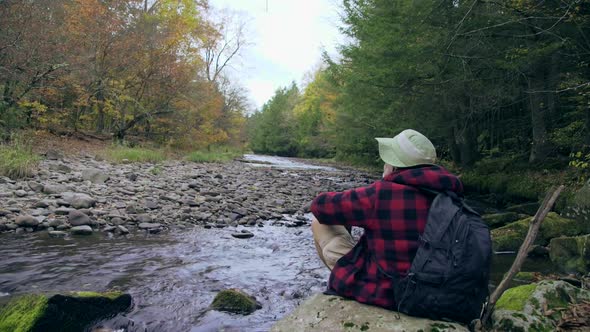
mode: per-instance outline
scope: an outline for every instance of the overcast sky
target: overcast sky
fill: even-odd
[[[330,54],[335,54],[336,45],[343,40],[336,27],[340,24],[339,19],[338,0],[210,0],[210,4],[217,9],[227,8],[236,11],[242,12],[247,21],[249,41],[252,43],[244,53],[239,65],[231,73],[232,77],[236,77],[249,91],[250,97],[256,108],[260,108],[274,93],[277,88],[289,85],[292,80],[301,83],[306,73],[311,71],[318,66],[321,61],[321,55],[322,49],[326,49]]]

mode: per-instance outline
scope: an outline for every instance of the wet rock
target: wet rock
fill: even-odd
[[[82,171],[82,178],[91,182],[95,184],[103,184],[110,179],[110,176],[106,174],[101,170],[97,169],[85,169],[83,170]]]
[[[92,234],[93,231],[91,227],[87,225],[83,225],[81,226],[77,226],[73,227],[70,229],[73,235],[88,235]]]
[[[30,215],[20,215],[16,217],[15,221],[16,225],[20,226],[21,227],[35,227],[39,224],[39,220],[34,217]]]
[[[65,237],[69,234],[68,233],[63,231],[49,231],[48,233],[50,237],[60,238]]]
[[[339,297],[321,294],[316,294],[304,302],[290,315],[282,319],[271,328],[271,332],[312,331],[329,331],[333,332],[356,331],[381,332],[390,331],[394,332],[411,331],[465,332],[469,331],[467,327],[457,323],[444,322],[408,316],[378,307],[366,305]]]
[[[238,289],[228,289],[218,292],[210,306],[211,309],[221,311],[247,315],[263,307],[259,304],[254,297]]]
[[[553,263],[565,272],[581,273],[585,274],[590,272],[590,234],[587,235],[574,237],[560,237],[552,239],[550,243],[549,255]]]
[[[235,238],[241,239],[245,239],[250,238],[254,236],[254,234],[245,230],[240,231],[242,232],[236,233],[232,233],[231,236]]]
[[[561,317],[558,309],[567,307],[571,304],[590,300],[590,291],[575,287],[564,281],[558,281],[546,280],[533,284],[520,286],[509,289],[503,294],[496,304],[494,312],[492,316],[493,324],[496,331],[555,331],[557,328],[557,324]]]
[[[0,331],[61,331],[65,332],[84,331],[94,322],[103,318],[114,316],[115,314],[125,312],[131,308],[132,300],[130,295],[117,292],[100,293],[90,292],[74,292],[62,294],[29,294],[13,298],[4,306],[0,308]]]
[[[77,210],[73,210],[69,212],[68,217],[68,222],[73,226],[91,225],[93,224],[89,216],[82,212]]]

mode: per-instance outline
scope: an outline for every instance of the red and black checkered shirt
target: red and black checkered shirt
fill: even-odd
[[[440,191],[453,191],[462,195],[463,188],[459,179],[440,166],[421,166],[421,167],[401,169],[368,186],[340,192],[330,192],[322,193],[315,198],[311,206],[311,211],[321,224],[364,227],[364,232],[355,248],[338,260],[330,275],[328,288],[339,295],[354,299],[359,302],[394,309],[395,305],[392,280],[379,271],[375,260],[383,271],[390,275],[398,274],[405,275],[409,269],[419,244],[419,236],[423,233],[427,220],[428,210],[433,196],[426,194],[415,187],[422,187]]]

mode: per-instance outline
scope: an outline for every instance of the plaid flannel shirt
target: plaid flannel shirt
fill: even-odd
[[[380,272],[376,264],[389,275],[399,274],[406,275],[419,245],[419,236],[423,233],[427,220],[428,210],[433,196],[425,194],[415,187],[422,187],[440,191],[453,191],[461,195],[464,190],[459,179],[440,166],[432,165],[397,170],[383,179],[367,186],[341,192],[330,192],[322,193],[315,198],[311,206],[311,211],[320,223],[330,225],[356,226],[364,228],[364,232],[355,248],[338,260],[330,275],[328,289],[343,297],[351,298],[359,302],[394,309],[395,305],[392,280]]]

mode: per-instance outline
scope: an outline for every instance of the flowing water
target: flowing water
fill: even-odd
[[[268,331],[271,325],[291,311],[306,297],[324,289],[329,273],[316,255],[309,227],[289,228],[269,225],[264,227],[248,228],[255,236],[249,239],[237,239],[230,236],[240,228],[206,229],[199,227],[175,230],[160,234],[138,234],[125,238],[96,233],[88,237],[50,238],[43,233],[19,235],[10,234],[0,237],[0,297],[37,291],[102,291],[116,289],[131,294],[135,303],[132,311],[100,323],[105,326],[126,331]],[[229,314],[207,310],[217,291],[229,288],[239,288],[255,296],[262,305],[261,309],[247,316]],[[318,167],[282,158],[250,155],[245,157],[251,162],[270,163],[276,167],[314,168]],[[508,269],[512,257],[496,257],[495,281]]]

